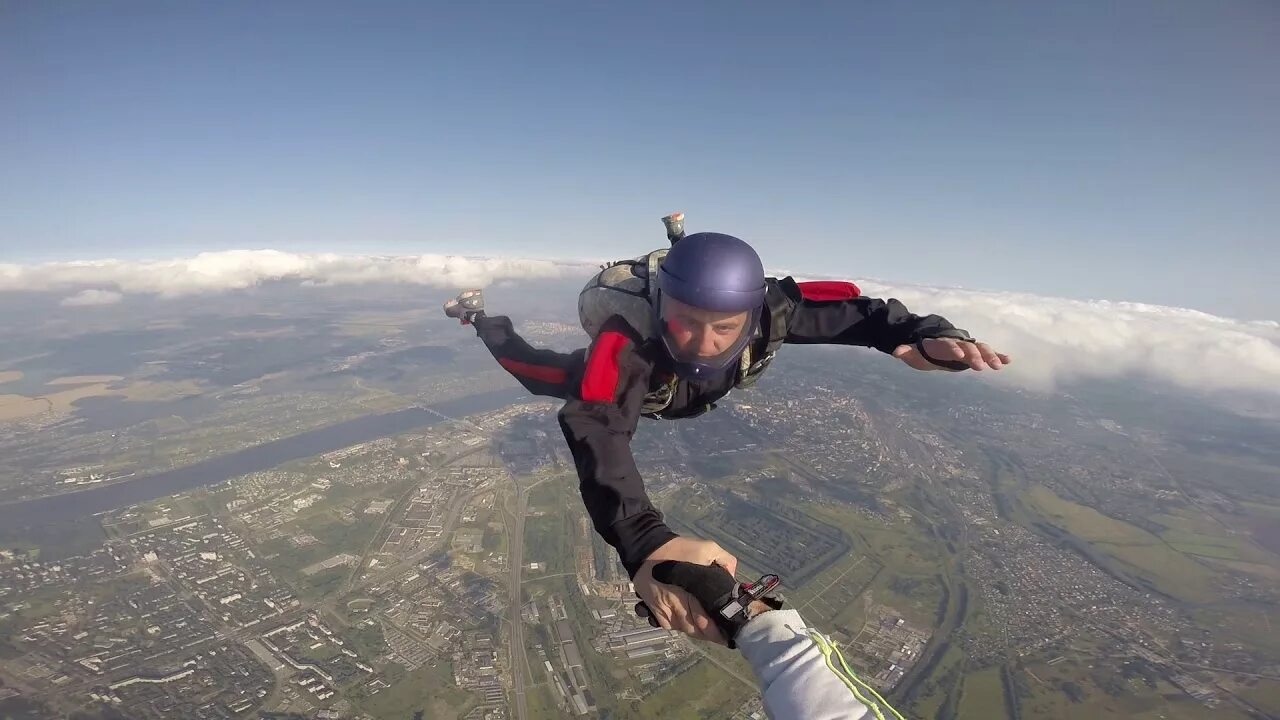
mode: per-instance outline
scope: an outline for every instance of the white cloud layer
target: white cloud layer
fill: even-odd
[[[1071,300],[1027,294],[902,285],[868,280],[858,282],[868,296],[897,297],[917,313],[940,313],[1016,359],[1001,376],[1025,388],[1048,389],[1065,380],[1139,374],[1194,390],[1260,392],[1280,398],[1280,323],[1237,321],[1187,309],[1124,302]],[[564,278],[569,283],[585,282],[593,265],[510,258],[475,258],[439,255],[388,257],[290,253],[260,250],[202,253],[190,258],[149,261],[105,260],[24,265],[0,264],[0,291],[73,291],[62,303],[69,306],[117,303],[124,294],[149,294],[170,297],[248,288],[265,282],[288,281],[311,285],[411,283],[444,288],[484,286],[503,280]]]
[[[1209,392],[1228,391],[1261,392],[1274,396],[1280,411],[1280,323],[1272,321],[1238,321],[1189,309],[1128,302],[1066,299],[1019,293],[914,286],[862,280],[859,284],[867,296],[897,297],[915,312],[941,314],[979,339],[1013,355],[1014,363],[1001,373],[1006,379],[1034,389],[1047,390],[1066,380],[1142,375],[1193,390]]]
[[[60,304],[64,306],[95,306],[115,304],[123,300],[123,295],[119,292],[97,289],[87,289],[63,299]]]
[[[48,263],[33,265],[0,264],[0,291],[54,291],[89,286],[128,294],[143,293],[171,297],[248,288],[266,282],[286,280],[307,284],[342,285],[377,283],[409,283],[448,288],[486,285],[500,279],[576,277],[584,275],[584,266],[540,260],[504,258],[477,258],[441,255],[399,256],[362,256],[327,254],[297,254],[271,250],[237,250],[201,253],[191,258],[140,261],[102,260]]]

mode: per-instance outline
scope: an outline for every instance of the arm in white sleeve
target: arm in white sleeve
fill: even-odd
[[[825,638],[811,635],[807,625],[796,610],[775,610],[762,613],[751,619],[735,637],[735,642],[759,678],[766,713],[774,720],[860,720],[873,717],[868,707],[883,701],[849,672]],[[892,713],[888,718],[898,715],[890,708],[881,706]]]

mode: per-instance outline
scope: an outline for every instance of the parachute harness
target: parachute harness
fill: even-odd
[[[871,709],[877,720],[887,720],[881,708],[887,708],[897,720],[907,720],[894,708],[873,688],[860,679],[851,669],[837,646],[832,641],[814,628],[801,628],[814,642],[823,656],[827,666],[845,685],[859,702]],[[860,688],[875,698],[874,703],[862,694]]]

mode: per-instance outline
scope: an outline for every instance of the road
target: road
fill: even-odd
[[[509,518],[505,522],[508,531],[509,547],[508,558],[511,570],[509,611],[510,653],[513,681],[513,691],[516,720],[527,720],[526,673],[530,672],[526,651],[523,639],[521,578],[523,567],[524,524],[527,507],[528,491],[533,485],[528,488],[522,487],[516,481],[515,509],[506,511]]]
[[[528,720],[526,689],[526,679],[532,683],[532,673],[523,639],[522,611],[523,605],[521,587],[522,583],[524,530],[529,491],[548,479],[543,478],[525,487],[516,482],[515,508],[505,507],[504,523],[507,529],[509,541],[510,583],[509,620],[511,649],[510,653],[513,676],[513,690],[516,720]]]
[[[525,690],[525,667],[527,659],[523,642],[521,580],[523,561],[523,530],[527,496],[517,483],[516,507],[507,523],[509,544],[509,561],[511,570],[509,607],[510,653],[513,682],[513,692],[516,720],[527,720],[528,714]]]

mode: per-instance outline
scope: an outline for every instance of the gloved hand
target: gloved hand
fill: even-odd
[[[705,565],[670,560],[657,563],[653,568],[653,577],[656,581],[683,589],[695,598],[707,614],[711,617],[731,648],[736,648],[734,639],[739,630],[748,623],[750,619],[761,612],[782,607],[781,601],[773,598],[763,598],[755,602],[751,610],[737,613],[731,617],[726,617],[719,611],[733,600],[738,583],[724,567],[715,564]],[[645,616],[647,611],[642,602],[637,608],[637,613]],[[649,613],[650,625],[657,625]]]
[[[891,354],[916,370],[928,371],[941,369],[956,372],[967,370],[981,371],[985,368],[1000,370],[1012,361],[1009,356],[995,351],[988,344],[961,337],[952,338],[941,337],[921,339],[912,345],[900,345]]]
[[[635,592],[644,603],[652,625],[682,632],[699,639],[727,645],[727,640],[695,597],[682,588],[659,582],[653,578],[652,568],[662,561],[682,561],[701,565],[718,564],[732,576],[736,570],[737,560],[715,542],[688,537],[675,537],[650,554],[633,577]]]

